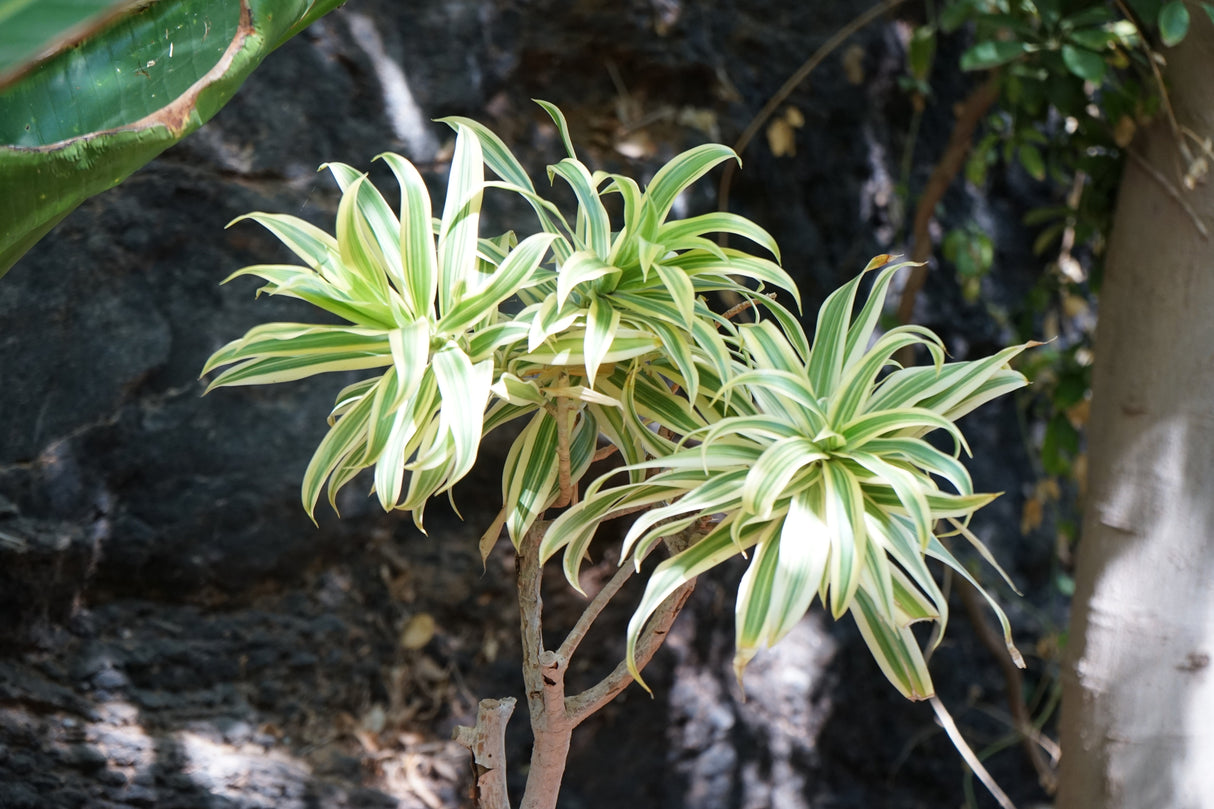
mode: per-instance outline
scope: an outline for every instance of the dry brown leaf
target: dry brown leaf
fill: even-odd
[[[1091,403],[1089,399],[1084,399],[1066,410],[1066,416],[1071,425],[1078,430],[1083,428],[1088,421],[1090,415]]]
[[[857,44],[853,44],[845,50],[841,57],[845,75],[849,83],[853,85],[861,85],[865,80],[864,60],[866,53],[863,47]]]
[[[423,612],[415,615],[407,622],[400,634],[400,643],[403,648],[410,651],[415,651],[424,647],[433,639],[436,631],[436,622],[431,614]]]
[[[1041,498],[1035,494],[1026,499],[1022,511],[1020,529],[1022,534],[1027,534],[1041,526],[1043,520],[1044,508]]]
[[[766,129],[766,135],[769,147],[775,157],[796,156],[795,130],[804,125],[804,115],[795,107],[788,107],[781,116],[773,120]]]
[[[1121,148],[1125,148],[1129,146],[1133,139],[1136,132],[1137,126],[1132,117],[1128,115],[1123,115],[1117,122],[1114,127],[1113,136],[1115,143]]]

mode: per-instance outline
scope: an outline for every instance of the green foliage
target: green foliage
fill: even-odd
[[[0,6],[0,76],[1,86],[11,74],[19,71],[41,52],[54,47],[56,41],[64,38],[71,32],[101,24],[111,14],[121,13],[131,0],[77,0],[49,3],[44,0],[11,0]]]
[[[344,0],[246,0],[240,4],[215,0],[145,3],[124,2],[100,4],[94,0],[51,2],[0,4],[0,56],[8,70],[0,79],[0,207],[0,273],[1,277],[27,250],[85,199],[118,184],[135,170],[210,119],[232,97],[247,76],[272,50]],[[87,24],[83,37],[67,37],[68,28],[83,18]],[[28,61],[48,41],[52,47],[51,54]]]
[[[954,265],[959,276],[964,297],[969,301],[975,301],[979,298],[982,280],[990,270],[994,259],[994,245],[989,236],[977,228],[972,226],[965,228],[955,228],[946,235],[942,245],[943,257]]]
[[[938,539],[933,528],[941,519],[972,540],[963,523],[992,496],[974,494],[968,474],[955,457],[965,444],[953,421],[977,406],[1024,384],[1024,377],[1005,366],[1025,346],[1017,346],[981,361],[945,364],[940,340],[928,330],[906,325],[877,336],[874,331],[893,274],[906,265],[896,263],[878,273],[869,297],[854,320],[851,314],[863,274],[833,294],[821,307],[811,353],[804,358],[769,320],[738,327],[747,368],[726,382],[721,393],[732,392],[729,409],[687,436],[676,451],[638,466],[656,473],[639,482],[613,486],[608,475],[591,484],[583,501],[557,518],[541,547],[545,559],[564,549],[566,574],[572,584],[601,516],[631,504],[663,502],[634,522],[623,541],[622,555],[640,560],[658,541],[706,518],[711,526],[695,545],[657,566],[629,628],[629,664],[647,618],[683,583],[740,554],[753,554],[737,598],[735,667],[739,675],[760,646],[771,646],[791,630],[817,595],[837,619],[850,610],[882,671],[909,698],[925,698],[934,692],[911,623],[925,620],[947,622],[947,604],[923,561],[926,554],[942,561],[965,577],[969,575]],[[882,377],[899,348],[924,345],[935,361],[930,367],[897,369]],[[934,448],[923,437],[939,428],[954,440],[953,456]],[[1010,630],[1000,611],[1010,650]]]
[[[544,197],[502,141],[475,121],[447,119],[458,135],[443,211],[436,220],[418,172],[398,155],[384,155],[401,186],[401,209],[394,212],[360,172],[338,163],[329,167],[343,191],[333,236],[292,217],[258,212],[247,217],[269,229],[304,262],[301,266],[259,265],[238,271],[267,281],[263,291],[300,298],[344,319],[348,325],[274,324],[259,326],[214,354],[203,373],[222,368],[209,387],[280,382],[331,371],[377,371],[339,392],[326,435],[305,474],[302,499],[310,514],[327,479],[330,500],[363,469],[374,467],[372,488],[384,508],[410,510],[420,528],[424,503],[468,474],[484,434],[511,420],[524,423],[504,462],[502,511],[481,544],[484,553],[505,527],[516,548],[547,508],[575,503],[542,533],[541,559],[561,553],[572,585],[597,526],[623,511],[643,511],[625,536],[621,559],[637,565],[664,539],[697,525],[695,542],[656,567],[629,627],[628,664],[637,680],[636,644],[649,617],[680,584],[741,553],[753,555],[737,599],[737,671],[761,648],[779,641],[819,596],[836,617],[851,612],[883,672],[909,698],[927,698],[934,690],[911,623],[947,620],[947,604],[924,562],[932,557],[970,579],[942,542],[938,521],[991,557],[966,527],[970,515],[993,497],[976,493],[958,456],[966,444],[953,422],[968,411],[1025,383],[1007,364],[1025,345],[980,360],[947,363],[938,337],[910,325],[877,334],[886,292],[899,264],[880,270],[859,312],[853,312],[865,272],[830,297],[821,308],[812,346],[793,314],[762,292],[770,284],[797,295],[788,274],[767,258],[717,246],[708,233],[734,233],[776,256],[775,242],[757,224],[722,212],[669,221],[676,196],[734,153],[719,145],[701,145],[675,157],[643,189],[631,178],[589,170],[577,157],[560,110],[543,103],[562,136],[568,157],[549,167],[549,179],[567,184],[577,202],[571,216]],[[480,211],[486,190],[516,194],[530,204],[539,224],[531,236],[480,237]],[[741,324],[711,309],[708,297],[720,291],[740,297],[757,321]],[[618,452],[622,467],[590,483],[579,503],[576,493],[594,455]],[[891,357],[908,346],[925,346],[934,364],[902,369]],[[953,439],[953,452],[939,451],[923,437],[939,429]],[[614,223],[602,198],[618,194],[623,215]]]
[[[1103,248],[1112,219],[1116,183],[1136,132],[1157,116],[1170,113],[1159,67],[1190,29],[1190,13],[1199,7],[1214,20],[1214,4],[1163,0],[1031,0],[949,0],[913,34],[907,56],[907,80],[926,74],[919,38],[960,37],[967,44],[960,60],[961,69],[993,71],[1001,93],[984,121],[965,167],[965,178],[980,190],[986,187],[993,168],[1001,165],[1021,170],[1057,201],[1027,213],[1024,224],[1035,230],[1032,251],[1048,264],[1025,308],[1013,321],[1023,339],[1032,335],[1055,339],[1049,350],[1036,353],[1030,374],[1036,383],[1028,407],[1033,421],[1046,426],[1032,435],[1040,443],[1043,477],[1057,479],[1051,490],[1070,497],[1082,484],[1084,470],[1082,428],[1086,413],[1086,380],[1078,401],[1068,393],[1075,379],[1087,380],[1092,350],[1088,304],[1099,286]],[[980,301],[980,278],[994,267],[990,243],[973,224],[948,231],[942,246],[967,300]],[[1177,186],[1190,186],[1208,165],[1204,136],[1184,130],[1172,122],[1185,164],[1178,169]],[[992,307],[993,317],[1006,321],[1007,313]],[[1025,525],[1040,524],[1039,516]]]

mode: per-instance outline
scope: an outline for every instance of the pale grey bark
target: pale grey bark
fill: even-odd
[[[1214,25],[1194,8],[1192,32],[1180,46],[1165,51],[1170,92],[1178,126],[1163,116],[1135,142],[1120,194],[1101,295],[1090,429],[1090,476],[1063,693],[1061,778],[1058,809],[1197,809],[1214,805],[1214,495],[1214,244],[1206,233],[1214,228],[1214,180],[1208,179],[1187,192],[1182,178],[1201,154],[1201,145],[1182,132],[1185,126],[1202,139],[1214,136]],[[1192,154],[1187,158],[1177,146],[1185,140]]]

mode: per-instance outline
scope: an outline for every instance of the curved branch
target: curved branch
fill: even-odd
[[[913,240],[910,258],[911,262],[926,262],[932,255],[930,226],[936,207],[963,166],[971,147],[976,127],[1000,95],[1000,78],[998,72],[992,72],[985,82],[972,92],[960,106],[955,124],[944,153],[935,166],[916,207],[912,233]],[[916,299],[926,280],[928,266],[924,263],[913,269],[903,289],[897,312],[899,322],[905,324],[911,321]]]
[[[790,76],[753,119],[732,147],[739,157],[754,137],[791,93],[803,82],[822,61],[854,34],[880,16],[906,0],[885,0],[858,16],[838,31],[812,54],[800,68]],[[736,162],[729,162],[726,166],[720,183],[718,195],[718,210],[726,211],[733,174],[737,167]]]

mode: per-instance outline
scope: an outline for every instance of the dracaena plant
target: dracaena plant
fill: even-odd
[[[759,647],[773,645],[791,630],[818,596],[837,619],[850,611],[882,671],[904,695],[921,700],[935,693],[920,646],[908,627],[918,621],[947,621],[947,604],[924,561],[933,556],[973,583],[973,578],[941,542],[934,527],[941,524],[970,541],[989,560],[990,554],[965,525],[971,514],[994,497],[973,492],[970,476],[956,457],[966,443],[953,421],[981,404],[1023,385],[1025,379],[1006,365],[1025,346],[1014,346],[981,361],[946,363],[938,336],[918,326],[899,326],[873,339],[890,279],[904,264],[891,264],[877,275],[867,300],[853,320],[852,312],[862,274],[830,296],[819,312],[812,350],[804,357],[769,320],[738,328],[748,363],[720,392],[735,391],[728,414],[687,434],[679,449],[636,466],[655,474],[624,485],[610,485],[609,475],[591,483],[584,499],[553,522],[540,549],[544,560],[563,550],[565,572],[573,584],[598,522],[624,506],[660,503],[634,522],[623,539],[622,558],[643,559],[656,542],[697,523],[709,527],[692,546],[659,564],[651,576],[628,630],[627,662],[639,681],[634,650],[648,619],[670,594],[702,573],[740,554],[751,556],[737,595],[735,668],[738,678]],[[927,367],[900,368],[882,376],[899,348],[924,345],[935,362]],[[955,452],[948,454],[924,440],[935,429],[951,437]],[[1013,658],[1019,661],[1006,617],[992,599]]]
[[[561,111],[543,102],[568,155],[549,168],[548,179],[569,185],[577,205],[568,213],[544,196],[503,142],[478,122],[452,117],[456,142],[442,214],[437,218],[419,171],[400,155],[382,155],[400,185],[400,209],[395,212],[361,172],[341,163],[328,164],[342,192],[333,235],[289,215],[251,213],[304,263],[254,266],[235,272],[264,279],[263,292],[300,298],[345,321],[340,324],[273,323],[256,327],[212,355],[203,374],[222,368],[207,388],[290,381],[330,371],[374,372],[339,391],[326,434],[303,477],[302,500],[311,515],[327,480],[329,499],[368,468],[370,488],[384,508],[409,511],[420,528],[425,503],[469,473],[485,434],[513,420],[523,424],[504,461],[501,510],[480,543],[485,557],[504,530],[516,549],[525,679],[534,743],[523,808],[554,808],[573,728],[639,677],[701,573],[741,553],[751,558],[737,596],[737,669],[787,633],[818,595],[836,618],[851,612],[883,672],[907,697],[925,698],[934,692],[921,649],[908,627],[916,621],[946,621],[947,605],[924,560],[933,557],[970,579],[942,541],[943,533],[959,534],[989,556],[966,526],[972,513],[991,499],[975,492],[958,456],[965,445],[954,419],[1025,382],[1006,365],[1024,346],[971,362],[947,363],[939,338],[910,325],[877,334],[878,317],[896,264],[877,272],[865,304],[852,316],[863,273],[825,301],[811,346],[796,317],[763,289],[778,286],[800,304],[770,235],[751,221],[726,212],[669,220],[677,195],[733,153],[724,146],[702,145],[676,156],[643,188],[628,176],[592,171],[578,159]],[[597,526],[624,513],[638,514],[620,549],[620,566],[556,649],[545,648],[540,593],[542,565],[560,552],[573,587]],[[626,660],[597,684],[577,695],[565,695],[564,672],[591,623],[658,545],[670,555],[652,571],[628,630]],[[507,809],[503,730],[515,700],[483,700],[475,727],[459,730],[478,763],[478,802],[485,809]],[[534,234],[483,237],[478,216],[487,191],[520,195],[537,215]],[[891,357],[910,344],[926,347],[933,364],[902,369]],[[621,465],[584,488],[580,483],[594,459],[614,456]],[[773,258],[717,246],[713,233],[741,236]],[[722,314],[713,309],[710,296],[722,292],[743,303]],[[923,440],[936,429],[953,440],[951,454]],[[608,215],[607,195],[619,196],[621,217]]]

